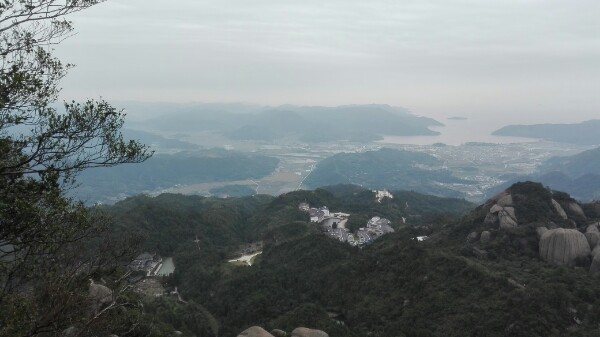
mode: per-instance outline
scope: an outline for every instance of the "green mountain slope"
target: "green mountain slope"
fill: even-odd
[[[319,162],[313,172],[307,178],[304,183],[309,188],[338,184],[354,184],[377,189],[412,190],[422,193],[455,197],[461,197],[460,193],[449,189],[439,184],[461,183],[466,184],[472,183],[455,177],[449,171],[443,169],[443,163],[436,158],[427,154],[422,153],[384,148],[378,151],[370,151],[362,153],[340,153]]]
[[[115,225],[119,231],[147,232],[149,249],[159,241],[169,241],[171,246],[160,245],[158,249],[165,254],[173,253],[177,267],[175,274],[166,281],[171,286],[177,286],[184,299],[198,304],[207,311],[201,317],[206,322],[218,321],[220,337],[234,337],[250,326],[290,331],[301,325],[326,331],[333,337],[374,336],[596,336],[600,322],[600,285],[593,271],[592,239],[581,233],[596,230],[600,209],[597,204],[580,205],[566,193],[553,191],[535,183],[528,182],[515,185],[476,208],[464,201],[427,196],[412,192],[392,192],[395,198],[376,202],[374,192],[355,186],[339,185],[313,191],[299,191],[276,197],[260,196],[238,199],[220,199],[166,195],[155,198],[136,197],[103,209],[116,216]],[[297,206],[303,202],[365,217],[376,215],[389,218],[397,232],[384,236],[362,249],[342,243],[323,234]],[[572,264],[560,266],[540,255],[540,233],[556,233],[561,228],[576,232],[590,243],[586,257],[571,260]],[[241,244],[258,240],[264,243],[263,252],[251,267],[237,267],[225,261]],[[196,331],[212,331],[205,324]],[[425,241],[416,240],[422,234],[428,236]],[[561,254],[571,250],[560,248]]]

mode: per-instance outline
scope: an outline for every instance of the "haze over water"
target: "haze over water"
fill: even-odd
[[[429,128],[434,131],[440,132],[440,135],[428,136],[386,136],[378,143],[387,144],[401,144],[424,145],[431,145],[437,143],[443,143],[449,145],[461,145],[468,142],[480,142],[501,144],[535,142],[537,139],[518,137],[495,136],[491,133],[505,125],[497,125],[485,119],[480,119],[471,118],[464,120],[445,119],[447,120],[438,119],[446,126]]]

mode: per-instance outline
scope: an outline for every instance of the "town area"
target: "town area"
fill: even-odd
[[[312,207],[307,203],[300,203],[298,207],[302,211],[308,213],[310,217],[310,221],[320,225],[322,232],[332,238],[347,243],[353,246],[363,247],[370,244],[377,239],[386,234],[395,232],[391,225],[391,221],[376,216],[371,218],[365,225],[357,230],[353,233],[345,226],[351,214],[338,212],[331,212],[326,205],[318,208]]]

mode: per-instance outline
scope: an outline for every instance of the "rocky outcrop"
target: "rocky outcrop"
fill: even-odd
[[[585,233],[585,236],[591,249],[594,249],[600,242],[600,233],[596,232],[589,232]]]
[[[519,226],[518,225],[515,209],[513,206],[513,199],[511,195],[505,192],[500,194],[489,201],[487,205],[491,205],[484,221],[485,224],[497,226],[504,229],[511,228]]]
[[[484,218],[484,224],[489,225],[496,225],[498,222],[498,217],[497,213],[489,213],[486,216],[485,220]]]
[[[471,243],[475,242],[476,240],[477,242],[478,237],[478,233],[476,232],[471,232],[467,237],[467,241]]]
[[[578,258],[583,258],[589,256],[591,251],[588,241],[584,234],[575,229],[570,229],[558,228],[556,229],[549,230],[543,234],[540,240],[539,247],[540,257],[549,263],[556,265],[573,266]]]
[[[592,262],[589,269],[590,273],[596,274],[600,273],[600,244],[593,249],[591,256],[592,254]]]
[[[508,207],[503,210],[498,212],[499,224],[500,228],[506,229],[515,227],[519,226],[518,225],[516,218],[510,213],[514,214],[514,208],[511,213],[508,211],[509,207]]]
[[[274,336],[262,328],[257,326],[254,326],[247,329],[238,335],[238,337],[274,337]]]
[[[574,202],[569,202],[567,205],[569,211],[576,215],[577,216],[585,219],[586,217],[586,216],[582,208],[578,203]]]
[[[485,243],[489,242],[491,238],[491,233],[488,231],[483,231],[480,236],[480,242]]]
[[[513,205],[513,200],[512,195],[508,194],[506,194],[497,200],[496,204],[502,207],[514,206]]]
[[[113,292],[107,287],[103,285],[94,283],[94,281],[90,279],[89,293],[89,297],[92,301],[92,307],[93,311],[97,312],[101,308],[106,305],[107,305],[113,301]]]
[[[286,337],[288,336],[287,332],[284,331],[279,329],[275,329],[271,331],[271,334],[275,337]]]
[[[586,228],[586,232],[585,235],[592,250],[600,243],[600,232],[595,224],[591,225],[590,225]]]
[[[592,249],[592,251],[591,256],[593,257],[599,254],[600,252],[600,245],[599,245]]]
[[[304,327],[300,327],[295,329],[294,329],[291,336],[294,337],[329,337],[329,335],[323,331],[305,328]]]
[[[548,231],[548,228],[544,227],[537,227],[536,230],[538,238],[540,239],[543,235],[545,233]]]
[[[569,218],[568,217],[566,213],[562,207],[556,200],[552,199],[552,204],[554,208],[559,215],[559,216],[565,220]]]

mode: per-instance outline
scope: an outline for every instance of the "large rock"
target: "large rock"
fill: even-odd
[[[262,328],[257,326],[254,326],[247,329],[238,335],[238,337],[274,337],[274,336]]]
[[[323,331],[305,328],[303,327],[299,327],[292,331],[292,333],[291,337],[329,337],[329,335]]]
[[[545,232],[546,233],[548,230],[548,228],[544,227],[537,227],[536,230],[538,238],[541,238]]]
[[[478,233],[476,232],[471,232],[467,237],[467,241],[472,243],[473,242],[477,241],[478,237]]]
[[[593,258],[590,267],[590,273],[596,274],[600,273],[600,254],[596,254]]]
[[[567,206],[570,211],[576,215],[582,218],[586,218],[585,214],[583,210],[579,204],[575,202],[569,202]]]
[[[498,217],[497,214],[489,213],[486,216],[485,220],[484,218],[484,224],[491,225],[496,225],[498,221]]]
[[[105,286],[100,284],[96,284],[92,281],[89,287],[89,297],[99,306],[101,306],[112,302],[112,290]]]
[[[600,245],[599,245],[594,248],[593,249],[591,255],[593,257],[594,257],[600,253]]]
[[[560,216],[562,218],[563,218],[565,221],[568,217],[566,213],[562,207],[556,200],[552,199],[552,204],[556,211]]]
[[[586,231],[585,236],[591,249],[594,249],[600,242],[600,233],[598,232],[587,232]]]
[[[271,334],[275,337],[287,337],[287,332],[284,331],[279,329],[275,329],[271,331]]]
[[[516,219],[512,217],[510,213],[504,210],[498,213],[499,221],[499,226],[504,229],[516,227],[518,226]]]
[[[78,335],[80,330],[73,326],[70,327],[62,331],[63,336],[66,337],[74,337]]]
[[[509,194],[507,194],[498,199],[497,204],[498,205],[504,207],[512,206],[513,204],[513,200],[511,195]]]
[[[550,263],[556,265],[573,266],[577,258],[583,258],[590,255],[591,251],[589,244],[584,234],[575,229],[570,229],[558,228],[556,229],[549,230],[542,235],[539,246],[540,254],[541,258]]]
[[[490,241],[491,237],[491,233],[488,231],[483,231],[480,236],[480,240],[482,243],[486,243]]]
[[[495,214],[503,210],[503,207],[497,204],[494,205],[490,208],[489,213]]]

